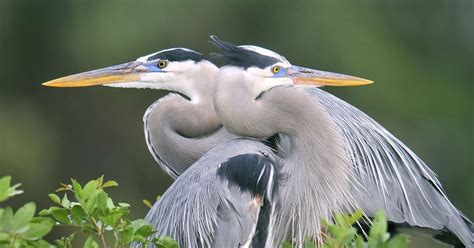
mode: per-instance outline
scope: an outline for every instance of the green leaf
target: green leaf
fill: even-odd
[[[100,220],[106,224],[112,226],[116,226],[119,220],[127,214],[128,214],[128,212],[113,210],[115,211],[113,211],[105,216],[103,216],[99,217]]]
[[[123,208],[129,208],[131,205],[127,203],[119,202],[118,205]]]
[[[93,191],[88,197],[87,201],[86,201],[84,206],[83,204],[83,208],[87,214],[92,214],[92,211],[95,209],[97,200],[97,196],[100,191]]]
[[[361,236],[357,236],[355,240],[355,248],[364,248],[364,242],[362,237]]]
[[[59,196],[58,196],[55,194],[52,193],[48,195],[49,197],[54,203],[61,204],[61,200],[60,200]]]
[[[86,218],[86,215],[83,209],[80,205],[76,205],[71,208],[71,216],[73,220],[76,224],[80,224],[82,223],[84,218]]]
[[[124,245],[131,243],[131,242],[133,239],[133,237],[134,231],[132,226],[126,226],[119,234],[119,242]]]
[[[104,192],[100,192],[97,194],[97,198],[96,205],[97,203],[97,208],[100,214],[106,214],[107,209],[107,203],[108,195]]]
[[[102,176],[96,179],[97,185],[99,188],[103,188],[102,187],[104,176],[103,174]]]
[[[144,226],[151,225],[148,222],[142,219],[139,219],[132,221],[131,224],[133,228],[135,231],[139,229]]]
[[[0,179],[0,202],[5,200],[9,197],[7,193],[10,186],[11,180],[11,176],[5,176]]]
[[[68,211],[65,209],[61,208],[57,208],[57,209],[52,210],[51,214],[56,220],[63,224],[70,224],[71,222],[68,216]]]
[[[73,233],[67,237],[62,237],[58,240],[55,240],[55,243],[61,248],[72,248],[72,240],[74,239],[75,233]]]
[[[408,245],[408,241],[406,237],[402,235],[397,235],[388,241],[387,247],[390,248],[400,248],[407,247]]]
[[[144,198],[143,202],[147,207],[152,208],[152,205],[150,201],[145,199]]]
[[[65,193],[61,202],[61,205],[65,208],[69,209],[70,208],[70,204],[71,204],[68,198],[66,193]]]
[[[98,243],[94,240],[93,236],[89,236],[85,242],[84,244],[84,248],[99,248],[99,247]]]
[[[162,237],[158,238],[154,238],[152,242],[154,244],[158,247],[156,248],[179,248],[179,247],[176,241],[169,237]]]
[[[354,228],[350,228],[346,230],[345,230],[339,239],[343,244],[347,244],[351,243],[352,239],[353,241],[356,234],[356,230]]]
[[[0,233],[0,244],[5,244],[9,243],[10,237],[10,235],[6,233]],[[6,243],[4,242],[5,240],[6,242]]]
[[[119,184],[115,181],[111,180],[106,182],[102,185],[102,188],[111,187],[117,187],[118,185]]]
[[[36,207],[34,203],[31,202],[24,205],[24,206],[17,210],[17,211],[14,216],[13,221],[13,225],[12,230],[17,230],[22,228],[26,226],[32,219],[35,213],[35,211]]]
[[[13,218],[14,214],[12,208],[10,207],[8,207],[3,210],[2,216],[0,216],[0,230],[2,230],[5,232],[9,232],[11,229],[13,225]]]
[[[131,224],[134,230],[134,235],[138,235],[144,237],[148,237],[155,233],[152,226],[149,223],[142,219],[138,219],[136,220],[131,222]]]
[[[29,228],[23,235],[24,238],[33,240],[37,240],[42,238],[51,231],[52,228],[54,224],[48,221],[41,221],[43,222],[35,223],[30,223],[28,224]]]
[[[60,207],[52,206],[54,207],[50,207],[49,209],[44,209],[39,212],[39,215],[42,216],[52,215],[53,211],[58,210],[56,209],[60,209]]]
[[[335,222],[337,223],[334,223],[338,226],[347,226],[346,219],[345,220],[344,215],[340,214],[336,214],[335,217]]]
[[[77,201],[81,202],[81,204],[83,203],[82,196],[82,192],[83,190],[81,186],[76,180],[72,179],[71,178],[72,185],[73,191],[74,189],[75,196]]]
[[[22,184],[15,184],[14,186],[10,186],[11,184],[11,178],[10,176],[6,176],[0,179],[0,202],[4,201],[13,196],[23,193],[23,191],[21,190],[15,190]]]
[[[364,215],[363,211],[359,209],[360,210],[358,210],[351,215],[350,214],[349,220],[349,224],[352,225],[354,224],[361,219]]]
[[[115,206],[113,200],[110,198],[108,198],[107,201],[107,207],[111,209],[114,208],[115,208]]]
[[[383,238],[387,230],[387,223],[384,212],[383,211],[380,211],[376,212],[372,227],[371,228],[369,234],[370,237],[373,238],[379,238],[377,237]]]
[[[91,180],[93,181],[89,181],[84,187],[82,191],[82,198],[83,200],[87,200],[97,189],[98,183],[96,180]]]

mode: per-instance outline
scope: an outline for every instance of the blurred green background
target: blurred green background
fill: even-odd
[[[469,217],[474,218],[474,148],[473,122],[474,38],[474,9],[472,0],[448,1],[416,1],[410,0],[374,1],[306,1],[257,3],[252,1],[173,1],[36,1],[0,0],[0,175],[12,175],[15,182],[22,182],[25,193],[12,201],[16,205],[34,199],[42,209],[50,204],[47,195],[72,176],[82,182],[105,174],[107,179],[116,179],[121,186],[111,192],[114,199],[132,203],[134,217],[144,216],[147,209],[140,201],[163,193],[172,181],[156,165],[145,144],[141,117],[149,105],[165,93],[151,90],[119,89],[102,87],[59,89],[42,87],[40,83],[62,76],[134,60],[138,57],[166,48],[182,46],[206,53],[215,50],[208,42],[208,35],[213,34],[237,44],[255,44],[277,51],[297,65],[360,76],[374,80],[375,84],[365,87],[326,89],[366,112],[408,145],[437,173],[453,203]]]

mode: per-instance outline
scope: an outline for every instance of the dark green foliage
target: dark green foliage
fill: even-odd
[[[72,179],[70,184],[62,184],[56,192],[64,192],[61,198],[58,194],[48,194],[54,205],[47,209],[40,211],[40,217],[35,217],[36,207],[34,203],[27,203],[15,212],[11,207],[0,208],[0,247],[61,247],[68,248],[72,246],[75,233],[70,234],[55,241],[54,245],[43,239],[54,227],[59,228],[66,226],[73,227],[86,236],[83,247],[87,248],[110,247],[128,247],[133,242],[141,242],[145,248],[152,244],[158,248],[178,248],[177,242],[168,237],[150,238],[155,232],[152,226],[142,219],[132,220],[126,219],[130,212],[130,205],[126,203],[116,203],[105,193],[105,188],[119,186],[116,181],[104,181],[103,176],[95,180],[91,180],[83,186],[75,180]],[[390,237],[387,231],[387,221],[383,212],[377,213],[366,241],[357,232],[353,225],[362,218],[363,214],[360,210],[351,215],[336,215],[333,223],[324,222],[324,226],[327,231],[322,248],[402,248],[407,246],[407,239],[403,236]],[[17,189],[20,185],[10,186],[11,178],[7,176],[0,179],[0,202],[5,201],[10,197],[23,192]],[[304,244],[304,248],[315,248],[314,241],[307,239]],[[291,242],[283,242],[283,248],[292,248]],[[148,201],[144,201],[149,206],[153,205]]]
[[[357,234],[357,230],[353,226],[361,219],[363,215],[362,211],[358,211],[351,215],[345,214],[336,214],[334,222],[336,223],[331,224],[326,221],[324,222],[324,226],[327,231],[322,248],[340,248],[344,247],[351,248],[402,248],[407,247],[407,238],[403,236],[399,235],[392,237],[387,232],[387,221],[383,211],[378,212],[375,217],[366,242],[362,236]],[[306,239],[304,246],[306,248],[314,248],[315,246],[313,241]],[[291,248],[292,244],[286,241],[283,245],[284,248]]]
[[[53,219],[42,217],[35,217],[36,205],[30,201],[15,212],[11,207],[0,208],[0,247],[51,247],[51,244],[50,244],[42,238],[50,232],[53,227],[54,223]],[[0,202],[4,201],[13,196],[22,193],[22,191],[16,189],[21,185],[18,184],[11,186],[11,177],[7,176],[0,179]]]
[[[55,224],[59,228],[63,226],[74,227],[87,236],[83,246],[88,248],[103,247],[127,247],[133,242],[142,242],[144,247],[152,244],[159,248],[177,248],[176,242],[168,237],[148,239],[155,232],[152,226],[142,219],[132,220],[126,219],[130,212],[130,205],[126,203],[115,203],[104,190],[106,188],[119,186],[115,181],[104,181],[103,176],[95,180],[90,181],[83,186],[76,181],[72,179],[70,184],[62,184],[56,192],[65,192],[62,197],[56,194],[49,194],[49,198],[53,201],[55,205],[39,212],[41,217],[35,217],[35,203],[28,203],[14,213],[11,208],[0,209],[0,246],[5,245],[16,247],[72,247],[73,234],[55,241],[55,246],[42,239],[42,238],[49,233]],[[10,186],[10,177],[5,177],[0,180],[0,199],[5,200],[12,196],[22,192],[15,189],[20,185]]]

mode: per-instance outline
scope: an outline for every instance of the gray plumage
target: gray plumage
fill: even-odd
[[[148,148],[162,170],[173,178],[177,178],[181,174],[204,154],[216,145],[232,139],[236,136],[227,132],[218,118],[212,101],[215,83],[215,75],[218,69],[215,65],[194,51],[182,48],[173,48],[144,57],[147,62],[151,59],[158,60],[171,57],[177,61],[171,61],[169,65],[177,67],[169,75],[165,75],[162,82],[155,83],[152,88],[175,91],[181,94],[171,93],[155,101],[146,111],[143,117],[145,138]],[[116,87],[122,87],[121,83]]]
[[[220,246],[243,244],[254,238],[265,237],[265,243],[255,242],[257,246],[278,247],[283,239],[289,238],[301,247],[305,235],[321,243],[321,218],[330,219],[334,213],[352,211],[360,207],[370,216],[378,209],[385,209],[390,221],[438,229],[446,228],[453,233],[468,247],[474,247],[471,223],[449,202],[436,176],[415,154],[375,121],[349,104],[319,89],[309,87],[292,87],[294,83],[324,84],[335,85],[343,79],[353,85],[369,82],[359,78],[294,66],[283,57],[269,50],[253,46],[235,46],[212,37],[214,44],[224,50],[223,61],[229,65],[219,69],[199,53],[185,48],[167,49],[128,63],[52,80],[43,85],[58,87],[78,87],[96,85],[132,88],[148,88],[176,91],[184,95],[171,94],[150,106],[144,117],[145,135],[149,149],[162,168],[173,177],[183,174],[170,188],[152,210],[147,217],[158,230],[157,236],[169,235],[178,240],[183,247]],[[239,161],[236,155],[265,153],[276,161],[270,148],[257,141],[245,140],[231,141],[236,135],[253,137],[261,140],[272,139],[277,142],[273,145],[282,167],[278,172],[285,175],[285,181],[275,197],[264,198],[273,202],[272,209],[254,207],[251,211],[245,212],[245,204],[255,199],[255,194],[237,188],[255,180],[232,182],[232,176],[223,177],[218,173],[220,164]],[[266,228],[264,233],[253,233],[256,224]],[[265,218],[260,217],[258,211],[265,213]],[[209,150],[199,161],[191,165]]]
[[[265,139],[279,133],[288,138],[283,146],[282,171],[287,177],[286,182],[279,191],[278,202],[282,207],[276,210],[270,247],[276,247],[285,239],[293,240],[298,247],[302,247],[302,242],[307,235],[318,243],[322,242],[321,231],[321,218],[329,219],[336,213],[352,211],[361,207],[369,217],[378,209],[385,209],[389,221],[436,229],[447,229],[454,234],[468,247],[473,247],[473,236],[469,222],[449,201],[443,192],[440,184],[435,175],[415,154],[381,126],[365,114],[341,100],[317,88],[292,86],[294,82],[301,82],[307,77],[323,76],[323,80],[331,76],[333,80],[344,79],[356,81],[361,79],[348,76],[317,71],[306,68],[292,66],[283,58],[277,63],[264,68],[257,66],[236,67],[231,63],[222,67],[217,75],[216,92],[214,96],[214,104],[220,119],[228,131],[237,135]],[[213,39],[218,47],[225,50],[222,56],[232,56],[238,50],[250,49],[266,56],[282,57],[269,50],[251,46],[233,47],[231,51],[227,51],[229,44],[221,45],[221,41]],[[275,65],[282,69],[278,71],[271,70]],[[233,61],[232,57],[224,61]]]
[[[216,101],[216,109],[227,130],[238,135],[244,135],[261,138],[265,138],[276,133],[282,133],[289,139],[285,146],[287,150],[280,152],[287,155],[282,160],[282,173],[286,175],[285,183],[279,191],[278,202],[281,206],[276,212],[275,221],[272,225],[274,230],[271,242],[268,247],[277,247],[284,240],[289,238],[299,244],[307,236],[321,242],[322,218],[330,220],[334,213],[351,212],[357,208],[356,204],[351,195],[354,173],[351,169],[349,158],[344,147],[343,138],[338,132],[337,127],[321,105],[315,105],[313,99],[300,88],[290,87],[276,87],[264,93],[256,102],[250,96],[229,89],[236,85],[226,79],[225,90],[217,86]],[[240,101],[233,109],[228,101]],[[295,110],[306,109],[304,114]]]
[[[351,156],[352,165],[362,187],[354,187],[353,194],[359,207],[361,207],[367,215],[372,216],[379,209],[385,209],[389,221],[436,229],[447,229],[454,233],[463,243],[472,245],[473,235],[469,227],[472,223],[455,208],[446,196],[439,181],[434,173],[422,160],[400,141],[374,120],[356,108],[336,97],[326,92],[316,88],[311,88],[306,90],[321,104],[325,107],[338,127],[345,140],[345,146]]]
[[[248,247],[255,233],[263,197],[269,200],[264,204],[269,204],[272,199],[272,192],[278,183],[275,165],[270,162],[274,158],[270,148],[258,141],[243,139],[237,139],[213,148],[181,175],[169,188],[149,212],[145,218],[157,229],[156,237],[169,236],[175,239],[181,247]],[[244,174],[248,171],[239,171],[240,168],[260,168],[251,175]],[[218,173],[223,166],[232,167],[228,172]],[[255,157],[248,159],[234,159],[240,155]],[[248,189],[245,185],[253,185],[257,188]],[[234,164],[250,161],[254,164]],[[258,190],[257,184],[263,187]]]
[[[209,98],[205,98],[198,104],[192,102],[177,94],[172,93],[158,100],[150,106],[143,117],[146,142],[151,153],[164,172],[176,179],[182,173],[205,153],[218,144],[223,143],[235,137],[227,132],[218,119],[211,105],[208,105]]]
[[[317,88],[305,88],[279,87],[268,91],[262,98],[271,98],[273,108],[264,110],[276,115],[266,115],[267,121],[252,115],[242,103],[244,99],[240,98],[241,103],[238,108],[252,119],[260,124],[261,129],[270,128],[269,124],[278,122],[283,126],[289,124],[293,129],[287,131],[291,144],[281,153],[290,155],[282,159],[282,172],[288,175],[287,181],[280,191],[279,203],[282,207],[276,214],[274,239],[271,247],[281,243],[285,238],[292,237],[296,240],[302,240],[306,235],[318,239],[321,226],[317,216],[331,217],[333,212],[345,212],[360,208],[370,217],[379,209],[386,210],[389,221],[436,229],[447,229],[453,233],[467,246],[472,245],[472,232],[469,228],[470,223],[449,201],[442,191],[440,183],[432,171],[410,150],[372,119],[347,103]],[[243,135],[247,128],[257,129],[236,112],[232,113],[240,121],[230,125],[223,121],[229,131]],[[342,137],[344,150],[340,150],[336,142],[328,140],[331,135]],[[297,118],[296,106],[303,107],[305,118]],[[244,130],[237,131],[235,125],[245,124]],[[346,166],[338,171],[333,171],[338,166]],[[288,120],[282,119],[276,120],[282,116],[287,116]],[[301,132],[296,138],[291,136],[295,130],[295,135]],[[337,189],[347,183],[341,191]],[[258,130],[262,133],[270,130]],[[340,155],[347,155],[346,160]],[[295,103],[289,104],[292,99]]]

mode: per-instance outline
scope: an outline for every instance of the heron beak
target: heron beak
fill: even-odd
[[[144,73],[150,72],[150,70],[147,66],[140,62],[135,61],[105,68],[99,69],[77,74],[72,75],[60,78],[43,83],[42,85],[52,87],[85,87],[89,86],[110,84],[128,82],[135,82],[140,80],[140,76]]]
[[[294,84],[301,84],[323,86],[356,86],[365,85],[373,83],[373,81],[357,77],[341,74],[317,70],[296,66],[292,66],[287,69],[287,76],[292,79]]]

